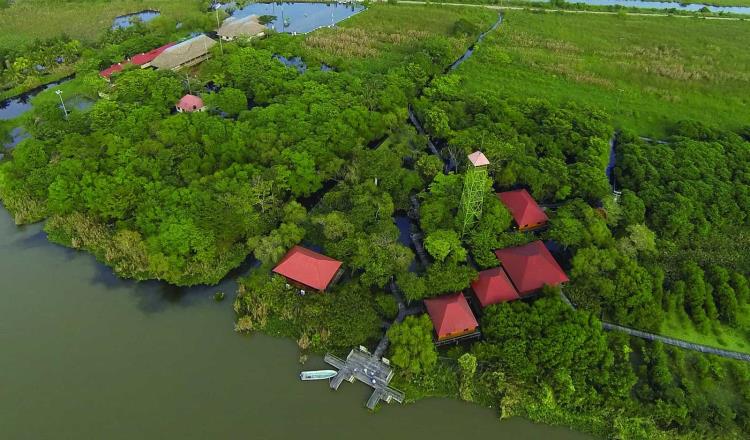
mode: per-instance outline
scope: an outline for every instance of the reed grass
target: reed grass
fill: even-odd
[[[469,89],[494,89],[513,96],[535,96],[555,102],[576,101],[604,109],[612,115],[614,124],[647,135],[662,136],[670,122],[685,119],[699,120],[713,126],[735,129],[748,125],[750,118],[750,53],[745,42],[750,41],[750,23],[742,21],[722,21],[678,18],[549,13],[505,11],[505,19],[499,30],[489,36],[473,56],[455,72],[463,77],[463,86]]]
[[[112,26],[113,19],[118,16],[150,9],[160,11],[162,15],[180,21],[201,13],[199,0],[16,0],[7,8],[0,10],[0,48],[13,48],[39,38],[48,38],[66,34],[73,38],[90,41],[98,37]]]

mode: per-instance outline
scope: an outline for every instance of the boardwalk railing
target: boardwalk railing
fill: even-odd
[[[678,339],[671,338],[626,327],[606,322],[602,322],[603,329],[623,332],[633,336],[652,341],[659,341],[663,343],[691,350],[744,361],[750,362],[750,354],[743,353],[720,349],[699,344],[693,343]]]
[[[603,321],[602,326],[605,330],[622,332],[631,336],[653,341],[659,341],[666,344],[690,350],[748,362],[750,362],[750,354],[721,349],[709,346],[689,342],[684,340],[672,338],[627,327]],[[575,310],[575,306],[565,294],[560,290],[561,299],[570,307]]]

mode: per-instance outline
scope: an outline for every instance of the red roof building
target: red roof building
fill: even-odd
[[[308,249],[295,245],[272,271],[290,280],[319,291],[324,291],[335,277],[341,267],[342,263],[336,260]]]
[[[111,76],[115,73],[122,71],[124,67],[121,63],[116,63],[118,64],[114,64],[108,68],[101,71],[100,72],[100,76],[101,76],[106,79],[109,80]]]
[[[525,245],[498,250],[495,253],[520,296],[524,296],[534,293],[546,285],[556,286],[569,280],[567,276],[541,241],[536,241]]]
[[[149,67],[150,63],[165,50],[177,44],[173,42],[160,47],[144,53],[138,54],[134,56],[130,60],[132,64],[137,65],[143,67],[141,68]]]
[[[424,300],[425,305],[434,327],[438,340],[444,340],[471,333],[477,330],[478,324],[463,294],[457,293]]]
[[[549,218],[525,189],[518,190],[502,192],[497,194],[502,203],[506,206],[511,213],[520,231],[525,231],[535,229],[546,224]]]
[[[178,112],[187,112],[204,111],[205,107],[203,100],[199,97],[191,94],[187,94],[181,98],[179,102],[175,105]]]
[[[515,300],[521,298],[505,272],[502,268],[498,267],[479,272],[479,278],[471,283],[472,288],[482,306],[485,307],[494,304]]]

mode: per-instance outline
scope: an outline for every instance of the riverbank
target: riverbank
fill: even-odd
[[[430,399],[415,405],[381,408],[376,417],[361,408],[367,388],[358,384],[344,387],[337,393],[328,392],[326,383],[299,382],[298,347],[291,341],[260,335],[245,338],[232,332],[233,313],[228,302],[216,303],[212,297],[217,288],[233,291],[231,279],[214,288],[180,289],[156,282],[142,283],[120,280],[90,256],[48,243],[39,225],[16,228],[5,210],[0,207],[0,344],[3,348],[0,409],[0,422],[4,437],[46,439],[105,438],[114,440],[179,438],[190,439],[252,437],[273,440],[296,438],[328,440],[328,433],[344,430],[360,439],[375,440],[390,436],[418,437],[424,434],[439,440],[451,440],[463,435],[582,440],[588,437],[563,429],[533,424],[518,418],[500,423],[485,408],[445,399]],[[323,366],[322,358],[311,356],[307,368]],[[450,421],[435,415],[452,413]],[[287,423],[292,413],[296,423]]]

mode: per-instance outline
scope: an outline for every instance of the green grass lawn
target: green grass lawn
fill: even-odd
[[[457,21],[462,19],[474,24],[478,31],[486,30],[498,17],[497,11],[480,8],[473,8],[430,5],[403,5],[371,4],[367,10],[342,22],[335,29],[321,29],[306,36],[304,42],[305,48],[317,54],[323,59],[331,59],[337,66],[373,69],[379,67],[384,69],[402,65],[405,55],[413,53],[418,45],[433,37],[446,37],[452,59],[456,58],[472,44],[477,35],[454,34],[453,28]]]
[[[111,27],[113,19],[117,16],[149,9],[162,11],[162,15],[179,21],[200,13],[200,2],[195,0],[17,0],[10,7],[0,10],[0,48],[12,47],[32,41],[37,38],[47,38],[65,34],[77,39],[88,40],[94,39]]]
[[[698,331],[684,312],[678,312],[667,316],[662,326],[660,333],[667,336],[701,344],[734,351],[750,353],[750,305],[744,305],[739,315],[740,321],[735,329],[718,323],[714,323],[712,328],[710,334],[704,334]]]
[[[539,13],[512,10],[506,12],[503,25],[486,39],[474,56],[458,69],[467,89],[495,89],[514,96],[534,96],[557,102],[574,100],[604,109],[610,113],[616,126],[631,129],[641,134],[661,136],[669,122],[684,119],[700,120],[709,124],[732,129],[747,125],[750,120],[750,51],[746,50],[750,37],[750,23],[667,17],[650,17],[553,13]]]

